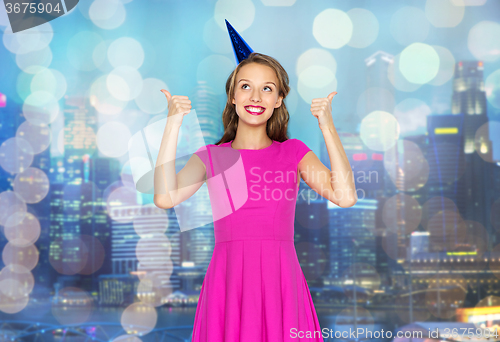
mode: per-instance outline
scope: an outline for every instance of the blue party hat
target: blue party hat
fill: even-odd
[[[247,58],[253,51],[245,41],[231,25],[227,20],[225,20],[228,32],[232,43],[235,56],[238,64],[243,60]]]

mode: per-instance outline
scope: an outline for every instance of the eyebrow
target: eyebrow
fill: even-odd
[[[245,79],[241,79],[237,82],[240,83],[242,81],[252,82],[249,80]],[[275,83],[273,82],[268,81],[270,82],[265,82],[265,84],[269,84],[268,83],[272,84],[276,87],[277,87]]]

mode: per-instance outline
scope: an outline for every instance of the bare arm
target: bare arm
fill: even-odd
[[[331,170],[324,165],[312,151],[308,152],[299,163],[299,172],[306,183],[319,194],[339,206],[344,208],[353,206],[357,201],[357,197],[353,173],[348,159],[339,136],[333,123],[331,112],[331,101],[336,92],[330,94],[327,98],[314,99],[311,107],[311,111],[314,116],[318,118],[320,128],[323,134],[329,157]]]
[[[182,121],[183,116],[187,114],[191,109],[191,105],[187,96],[171,96],[169,92],[165,90],[164,92],[169,102],[169,112],[159,151],[154,174],[154,202],[157,207],[165,209],[171,208],[192,196],[201,186],[206,178],[206,174],[205,165],[197,155],[192,156],[180,172],[176,175],[175,164],[178,136]]]

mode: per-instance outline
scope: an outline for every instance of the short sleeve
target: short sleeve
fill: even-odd
[[[195,152],[194,152],[202,161],[205,165],[206,167],[208,164],[208,151],[207,146],[209,145],[206,145],[201,147]]]
[[[296,159],[297,164],[301,161],[304,156],[311,150],[307,145],[300,140],[296,139],[293,139],[295,143]]]

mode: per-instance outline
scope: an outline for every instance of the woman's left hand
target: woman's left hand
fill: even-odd
[[[312,115],[318,119],[320,130],[327,129],[333,125],[332,113],[331,108],[331,102],[333,98],[338,92],[332,92],[325,98],[317,98],[312,100],[311,111]]]

